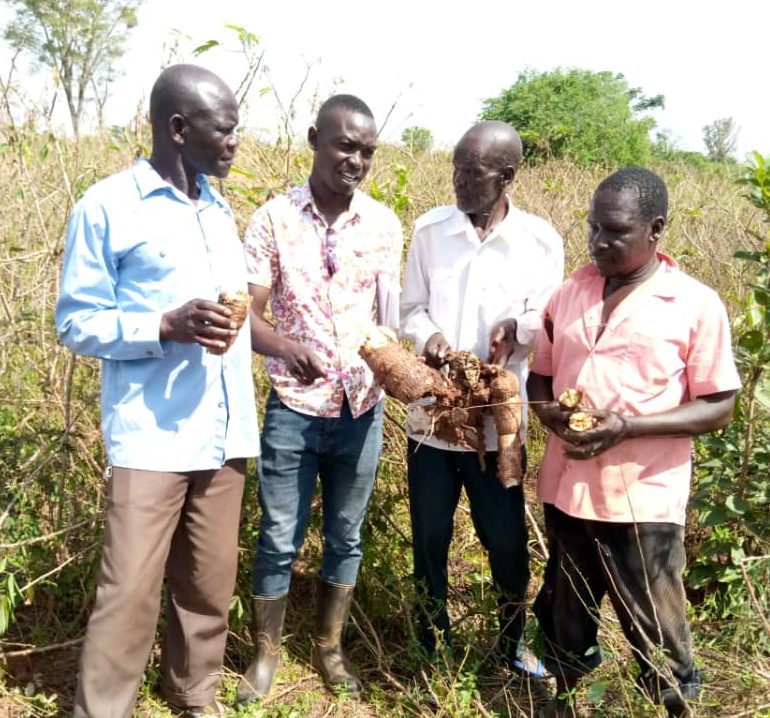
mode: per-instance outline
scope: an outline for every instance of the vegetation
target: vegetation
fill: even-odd
[[[149,146],[148,128],[142,124],[74,142],[22,127],[0,130],[0,180],[8,189],[0,228],[0,584],[0,716],[51,716],[69,713],[79,649],[92,601],[101,532],[103,454],[99,432],[98,363],[70,355],[56,340],[52,319],[67,215],[76,199],[95,181],[126,166]],[[746,385],[732,427],[699,442],[697,476],[687,541],[696,652],[709,684],[695,710],[702,716],[770,716],[770,560],[768,474],[770,437],[768,368],[770,285],[770,160],[757,156],[741,176],[731,165],[665,163],[657,167],[669,184],[672,212],[663,247],[689,272],[720,291],[734,321],[737,356]],[[312,580],[320,559],[320,517],[316,514],[294,576],[278,683],[268,703],[239,712],[245,718],[345,716],[349,718],[530,716],[548,695],[545,686],[523,683],[490,661],[495,631],[495,601],[485,557],[479,548],[466,507],[458,513],[450,561],[451,581],[450,610],[457,628],[457,655],[422,665],[409,609],[413,602],[402,405],[388,405],[384,451],[376,494],[367,520],[364,563],[347,643],[369,689],[363,700],[329,696],[309,666]],[[561,159],[551,159],[521,171],[512,190],[517,205],[549,219],[564,235],[569,270],[586,260],[585,219],[590,195],[606,171]],[[395,208],[408,232],[418,214],[452,200],[450,155],[415,156],[396,146],[378,149],[368,189]],[[286,145],[268,146],[244,137],[233,173],[222,186],[242,225],[264,199],[307,176],[310,153]],[[635,691],[631,654],[609,610],[600,629],[606,661],[577,696],[579,706],[598,716],[662,716]],[[232,704],[238,672],[248,664],[251,645],[247,625],[251,554],[259,511],[253,479],[244,497],[239,578],[233,609],[222,697]],[[531,467],[525,481],[531,511],[532,593],[538,588],[544,562],[540,512],[532,486],[542,447],[542,431],[533,420],[530,444]],[[157,694],[158,662],[154,654],[140,693],[139,715],[170,716]],[[260,360],[254,364],[258,401],[263,405],[268,386]]]
[[[74,133],[78,135],[86,105],[91,99],[97,103],[101,125],[101,113],[115,75],[115,61],[122,56],[129,31],[137,24],[136,12],[143,0],[4,0],[16,10],[16,17],[5,29],[4,38],[16,51],[30,53],[35,61],[52,69],[65,95]]]
[[[643,113],[664,106],[664,96],[645,97],[639,88],[630,88],[622,75],[609,72],[596,72],[573,68],[541,72],[530,70],[521,73],[515,83],[496,97],[484,101],[481,119],[506,121],[518,128],[524,143],[525,157],[531,160],[543,160],[551,157],[568,158],[583,166],[598,164],[607,167],[616,167],[634,164],[647,164],[653,147],[648,135],[655,125],[654,119]]]
[[[703,127],[703,138],[709,159],[716,162],[725,162],[731,159],[735,151],[737,143],[738,130],[732,117],[715,120],[715,121]]]
[[[414,126],[405,129],[402,134],[401,141],[412,153],[417,154],[429,152],[432,150],[434,141],[433,135],[429,129],[424,127]]]

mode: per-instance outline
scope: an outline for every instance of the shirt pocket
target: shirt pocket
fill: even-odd
[[[623,390],[628,393],[627,398],[633,402],[643,402],[658,397],[668,390],[676,387],[676,396],[681,397],[681,385],[679,381],[685,369],[685,365],[679,354],[678,346],[673,342],[663,337],[639,333],[634,333],[630,337],[621,365],[620,378]]]
[[[453,281],[453,274],[450,269],[438,268],[429,271],[428,277],[429,295],[429,307],[433,316],[440,316],[441,313],[456,305],[459,288]]]

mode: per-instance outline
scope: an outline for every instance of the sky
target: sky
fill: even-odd
[[[398,141],[407,126],[430,128],[439,146],[451,147],[477,117],[483,101],[511,86],[523,70],[547,71],[561,66],[621,73],[646,95],[664,94],[667,107],[652,114],[681,149],[704,151],[702,127],[718,118],[733,117],[739,128],[737,158],[754,149],[770,155],[770,93],[767,79],[766,46],[770,4],[764,0],[647,0],[643,3],[602,0],[557,0],[525,3],[515,0],[476,0],[462,3],[431,0],[391,0],[385,3],[302,0],[289,1],[191,0],[179,4],[168,0],[145,0],[120,68],[122,72],[106,111],[109,124],[126,124],[145,100],[160,68],[171,61],[195,61],[219,73],[233,87],[239,83],[247,68],[235,35],[225,24],[239,25],[258,35],[266,73],[257,78],[245,112],[244,125],[268,139],[274,137],[292,107],[288,125],[293,134],[304,135],[318,101],[335,92],[349,92],[362,98],[371,106],[386,141]],[[23,79],[30,94],[42,96],[51,87],[45,73],[36,72]],[[209,40],[219,40],[224,46],[193,59],[191,49]],[[0,66],[7,64],[7,47],[0,52]]]

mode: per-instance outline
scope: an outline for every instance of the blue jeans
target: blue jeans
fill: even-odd
[[[262,440],[262,453],[259,464],[259,501],[262,512],[253,569],[253,594],[259,596],[279,596],[288,592],[292,565],[304,540],[317,479],[321,481],[323,512],[323,556],[320,574],[323,580],[342,585],[355,585],[361,558],[361,528],[374,484],[382,442],[383,401],[354,420],[346,399],[339,418],[322,418],[301,414],[283,405],[272,390],[267,401]]]
[[[431,653],[435,647],[435,627],[449,644],[450,626],[446,605],[448,590],[447,560],[453,529],[453,519],[463,486],[468,496],[473,524],[480,541],[488,553],[493,581],[498,592],[500,631],[499,648],[506,658],[515,659],[516,647],[523,630],[525,618],[524,605],[529,577],[528,539],[522,485],[504,489],[497,479],[497,452],[486,452],[484,472],[475,452],[441,450],[408,439],[408,482],[413,542],[414,574],[420,603],[418,610],[423,645]],[[527,460],[522,450],[522,464]]]

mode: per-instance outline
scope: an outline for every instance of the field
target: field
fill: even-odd
[[[0,523],[0,717],[66,715],[71,705],[79,646],[92,602],[100,538],[104,459],[99,436],[98,364],[72,355],[57,342],[51,313],[56,299],[66,218],[74,202],[91,183],[125,166],[148,149],[147,127],[143,125],[73,142],[24,128],[0,130],[0,180],[7,190],[0,220]],[[367,521],[365,557],[346,645],[369,689],[363,698],[330,697],[310,668],[311,594],[319,553],[319,521],[316,515],[294,577],[280,674],[269,702],[237,714],[250,717],[530,716],[553,687],[521,681],[502,672],[489,660],[494,637],[494,600],[488,568],[473,531],[465,504],[458,513],[451,557],[451,611],[456,624],[457,654],[433,665],[420,664],[412,619],[411,555],[405,480],[403,408],[389,404],[385,444],[377,489]],[[744,435],[749,425],[759,446],[767,435],[767,413],[745,400],[737,416],[735,430],[698,445],[698,493],[687,535],[691,563],[701,571],[691,583],[692,619],[697,651],[708,685],[694,711],[701,716],[770,716],[770,581],[767,505],[767,457],[758,449],[742,475],[738,500],[711,474],[728,479],[745,455]],[[762,250],[768,234],[763,213],[743,198],[734,167],[665,165],[658,168],[669,184],[672,212],[662,247],[689,272],[720,291],[739,330],[745,325],[756,265],[732,258],[735,250]],[[605,172],[556,161],[522,169],[512,193],[518,206],[548,218],[564,235],[569,269],[585,261],[585,218],[590,195]],[[416,216],[433,206],[452,202],[450,160],[445,153],[414,156],[396,147],[383,147],[376,156],[369,191],[396,209],[408,234]],[[311,157],[303,148],[262,145],[246,137],[242,143],[237,166],[223,188],[243,226],[256,205],[307,175]],[[611,610],[606,612],[601,630],[606,661],[578,694],[578,706],[596,716],[662,716],[633,690],[633,665]],[[241,564],[221,696],[231,706],[238,674],[249,662],[248,609],[250,560],[258,514],[253,470],[244,501],[241,531]],[[531,492],[543,433],[535,424],[530,430],[532,465],[527,481],[531,508],[532,594],[537,589],[545,555],[537,528],[540,512]],[[142,685],[138,715],[169,716],[156,694],[157,660],[155,653]],[[259,359],[253,368],[261,406],[268,386]],[[710,507],[727,505],[723,520]]]

